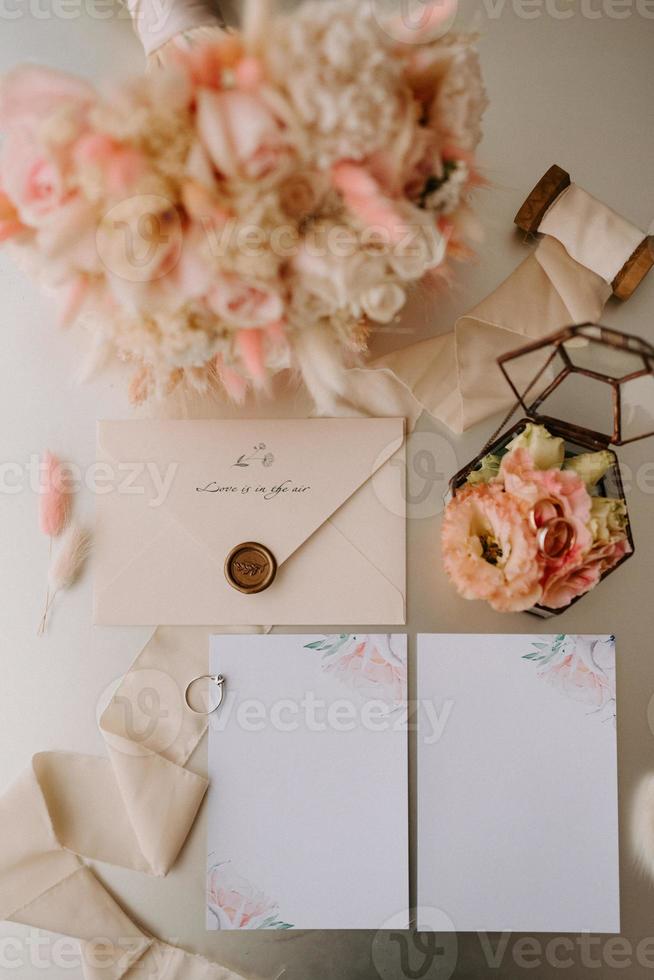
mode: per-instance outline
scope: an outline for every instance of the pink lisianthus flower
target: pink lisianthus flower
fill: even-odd
[[[541,574],[536,535],[528,520],[529,507],[523,500],[507,494],[498,483],[465,488],[450,502],[445,513],[442,532],[442,546],[446,571],[462,596],[467,599],[485,599],[495,610],[503,612],[528,610],[542,598]]]
[[[555,500],[561,507],[563,517],[572,523],[576,532],[576,540],[575,551],[579,554],[586,553],[592,544],[592,535],[589,528],[590,522],[592,500],[582,478],[574,471],[565,471],[555,468],[542,470],[536,468],[533,458],[529,451],[523,448],[517,448],[512,450],[503,458],[498,479],[503,482],[507,492],[525,502],[531,510],[541,499],[548,498]]]
[[[632,549],[628,538],[624,536],[606,544],[598,543],[585,553],[576,553],[572,558],[553,570],[544,578],[542,605],[552,609],[566,608],[573,600],[591,591],[600,581],[604,574],[616,566],[627,555],[631,553]]]

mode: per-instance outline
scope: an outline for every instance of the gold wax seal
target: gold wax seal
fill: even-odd
[[[258,543],[248,542],[236,546],[228,555],[225,562],[225,573],[227,580],[232,587],[245,594],[254,594],[262,592],[271,586],[277,573],[277,564],[275,558],[268,548]]]

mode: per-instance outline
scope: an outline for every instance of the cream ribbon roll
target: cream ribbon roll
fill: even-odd
[[[322,415],[404,415],[412,428],[423,411],[458,434],[495,413],[508,409],[514,398],[496,363],[498,357],[569,325],[598,321],[611,294],[613,280],[646,237],[644,233],[573,183],[552,203],[538,229],[545,234],[534,251],[494,292],[455,322],[454,331],[405,348],[361,367],[338,371],[335,350],[314,334],[299,343],[298,354],[302,373]]]

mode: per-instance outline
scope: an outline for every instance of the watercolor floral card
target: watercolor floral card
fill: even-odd
[[[407,687],[407,636],[365,634],[300,635],[213,635],[211,643],[211,671],[225,677],[224,701],[210,722],[209,758],[207,928],[211,930],[378,929],[391,919],[399,927],[409,926]]]
[[[614,636],[427,635],[418,638],[417,682],[420,706],[436,705],[442,722],[435,735],[424,711],[419,712],[418,753],[418,834],[417,839],[418,907],[439,910],[439,931],[619,933],[620,929],[615,660]]]

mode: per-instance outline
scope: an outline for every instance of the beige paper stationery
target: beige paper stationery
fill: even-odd
[[[409,928],[408,724],[407,683],[407,638],[405,634],[340,634],[330,635],[214,636],[211,643],[211,672],[225,676],[225,698],[210,722],[208,824],[207,928],[211,930],[382,929],[392,920],[394,928]]]
[[[102,625],[267,624],[403,624],[405,620],[405,514],[404,469],[398,455],[404,443],[404,421],[400,419],[157,421],[102,422],[98,430],[98,458],[109,478],[108,489],[97,500],[95,619]],[[274,556],[276,575],[258,575],[258,562],[265,566],[266,555]],[[126,470],[135,465],[141,474],[127,487],[123,484]],[[249,582],[260,592],[239,590]]]
[[[620,933],[619,845],[616,716],[616,637],[605,635],[453,635],[423,634],[418,637],[417,664],[418,711],[417,904],[428,920],[430,910],[439,909],[447,915],[433,925],[423,921],[423,929],[442,932],[605,933]],[[441,725],[436,737],[424,705],[438,705]],[[509,967],[506,976],[520,975]]]

